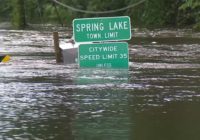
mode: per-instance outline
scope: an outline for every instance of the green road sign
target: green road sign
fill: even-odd
[[[130,40],[131,38],[131,27],[130,18],[127,16],[122,16],[118,17],[112,17],[92,18],[87,18],[77,19],[73,20],[73,31],[75,42],[86,42],[105,41],[125,40]]]
[[[82,68],[123,68],[127,69],[128,67],[129,58],[128,49],[128,44],[124,42],[113,42],[111,43],[86,44],[81,44],[79,47],[79,67]]]

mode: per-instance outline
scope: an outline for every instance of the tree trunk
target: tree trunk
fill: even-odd
[[[26,26],[25,13],[24,4],[24,0],[12,0],[13,11],[12,12],[12,23],[14,27],[14,28],[19,29],[24,29]]]

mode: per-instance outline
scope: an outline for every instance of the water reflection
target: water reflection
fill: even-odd
[[[77,74],[76,83],[80,85],[95,84],[99,84],[114,83],[118,84],[123,83],[128,83],[128,69],[109,69],[105,70],[101,69],[80,69]]]
[[[130,139],[130,128],[134,124],[130,123],[130,118],[128,114],[128,97],[126,93],[126,91],[121,90],[121,91],[113,89],[103,89],[98,91],[94,90],[84,90],[77,92],[78,96],[79,97],[76,97],[78,103],[79,109],[78,113],[74,122],[74,130],[75,138],[81,140],[85,139],[89,140],[98,139],[112,139],[110,140]]]

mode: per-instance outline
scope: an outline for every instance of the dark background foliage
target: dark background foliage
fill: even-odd
[[[8,21],[13,23],[18,22],[20,18],[24,18],[17,13],[21,11],[15,9],[20,3],[16,1],[25,1],[21,5],[24,9],[25,13],[25,17],[26,23],[37,24],[48,24],[46,23],[54,24],[59,24],[63,26],[71,26],[73,18],[77,18],[87,17],[124,16],[122,15],[130,16],[133,24],[133,26],[140,27],[154,28],[167,27],[183,28],[187,27],[188,28],[192,27],[196,29],[200,28],[200,0],[147,0],[143,3],[135,7],[130,8],[126,10],[114,13],[102,14],[92,14],[76,12],[58,5],[54,3],[50,0],[0,0],[0,22]],[[80,9],[94,11],[104,11],[122,8],[127,6],[138,2],[140,0],[89,0],[58,0],[67,5]]]

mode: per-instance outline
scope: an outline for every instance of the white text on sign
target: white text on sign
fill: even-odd
[[[105,27],[104,23],[89,23],[85,24],[84,23],[80,24],[77,24],[76,27],[76,32],[83,32],[98,31],[102,31],[106,28]],[[124,30],[128,29],[128,22],[126,21],[122,22],[113,22],[115,23],[110,22],[108,23],[109,27],[109,30],[122,30],[126,29]]]

